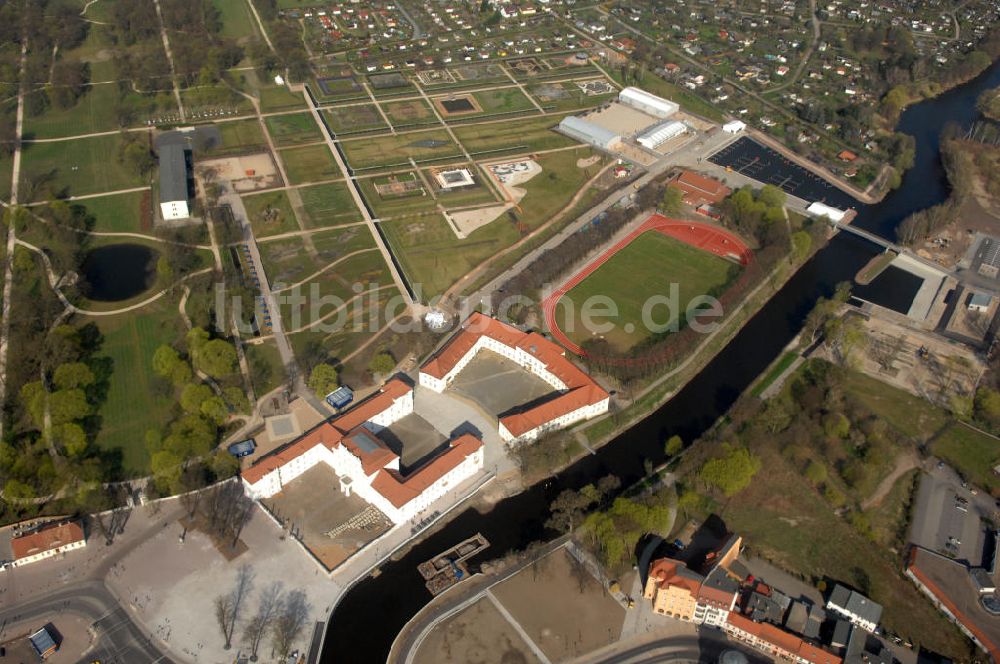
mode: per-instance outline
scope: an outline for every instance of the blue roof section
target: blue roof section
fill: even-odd
[[[325,397],[326,402],[335,408],[339,409],[344,407],[353,401],[354,395],[352,390],[346,386],[342,386],[329,394]]]
[[[43,627],[29,637],[30,642],[38,655],[43,658],[57,649],[57,645],[47,628]]]
[[[229,453],[237,457],[247,456],[253,453],[256,447],[255,439],[248,439],[229,445],[227,449]]]

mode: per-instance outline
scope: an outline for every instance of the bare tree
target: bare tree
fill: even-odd
[[[305,595],[302,591],[295,590],[287,594],[273,623],[272,630],[272,645],[275,652],[282,658],[287,658],[295,641],[303,629],[308,618],[309,608]]]
[[[277,614],[282,608],[281,594],[283,585],[279,582],[274,582],[261,591],[257,611],[247,622],[244,629],[244,639],[251,649],[250,661],[256,662],[258,658],[258,651],[260,643],[272,624]]]
[[[244,565],[238,569],[235,586],[230,593],[218,596],[215,601],[216,618],[225,639],[224,649],[230,649],[235,628],[244,602],[252,587],[254,574],[250,566]]]

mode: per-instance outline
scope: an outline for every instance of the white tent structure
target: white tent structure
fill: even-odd
[[[572,138],[606,151],[610,150],[622,139],[619,135],[606,128],[576,116],[567,116],[559,123],[558,128],[560,132]]]
[[[643,132],[636,138],[637,142],[647,149],[653,150],[663,143],[675,137],[687,132],[687,126],[682,122],[670,120],[665,122],[654,125]]]
[[[632,107],[640,111],[661,119],[669,118],[679,110],[678,104],[662,98],[635,87],[625,87],[619,94],[619,102]]]

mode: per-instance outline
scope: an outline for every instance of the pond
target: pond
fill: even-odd
[[[102,302],[115,302],[129,299],[141,294],[152,286],[155,280],[155,267],[159,254],[156,250],[141,244],[125,243],[107,245],[95,248],[89,251],[84,258],[81,271],[87,297],[92,300]]]

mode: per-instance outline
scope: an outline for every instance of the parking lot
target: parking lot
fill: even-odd
[[[982,518],[992,516],[996,509],[993,499],[980,493],[973,494],[973,487],[963,487],[962,481],[950,467],[940,463],[933,466],[922,477],[917,497],[910,537],[913,543],[976,567],[983,563],[986,541],[986,528]]]
[[[819,201],[841,209],[856,207],[857,203],[846,193],[833,186],[819,176],[796,164],[774,150],[764,146],[749,137],[743,137],[720,150],[709,157],[708,161],[763,183],[775,185],[789,194],[810,202]]]

